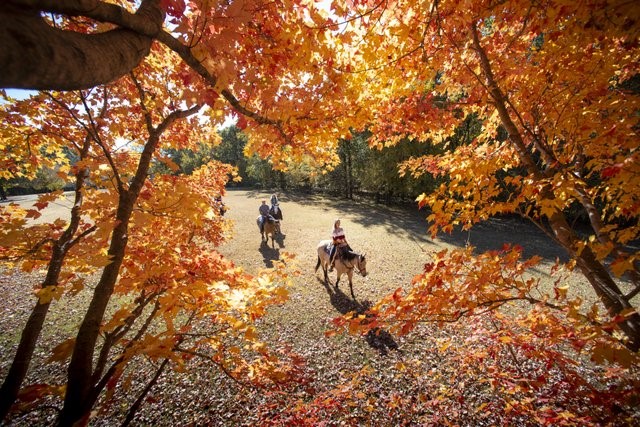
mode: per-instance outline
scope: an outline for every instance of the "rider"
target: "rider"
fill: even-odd
[[[336,219],[333,228],[332,233],[332,237],[333,245],[330,252],[330,267],[329,271],[333,271],[335,262],[335,258],[339,248],[341,253],[340,254],[341,256],[343,248],[348,247],[348,242],[347,244],[345,233],[341,225],[340,219]]]
[[[278,197],[276,193],[273,193],[270,199],[271,206],[270,209],[271,216],[272,214],[275,219],[282,220],[282,216],[282,212],[279,207],[279,202]]]
[[[260,232],[263,233],[264,229],[264,224],[267,219],[269,216],[269,207],[266,203],[266,200],[262,200],[262,204],[259,207],[260,218],[259,219],[259,224]]]
[[[214,200],[215,200],[214,203],[219,212],[220,216],[224,216],[224,215],[226,212],[226,207],[223,201],[222,200],[221,195],[217,195]]]

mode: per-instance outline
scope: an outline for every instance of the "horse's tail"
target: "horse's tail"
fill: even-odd
[[[317,262],[314,272],[316,272],[318,268],[319,268],[321,264],[321,260],[319,256],[317,258]]]

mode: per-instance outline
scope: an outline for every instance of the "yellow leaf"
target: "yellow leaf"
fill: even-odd
[[[256,340],[258,336],[256,333],[255,328],[251,327],[249,327],[245,332],[245,339],[249,340],[250,341],[254,341]]]
[[[47,359],[47,363],[56,362],[61,362],[65,360],[70,357],[72,351],[75,345],[75,338],[70,338],[57,345],[52,351],[52,355]]]
[[[58,300],[62,296],[63,290],[63,286],[47,286],[41,289],[36,292],[39,299],[39,304],[45,304],[50,303],[54,299]]]

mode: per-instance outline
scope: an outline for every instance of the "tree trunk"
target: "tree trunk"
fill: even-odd
[[[134,205],[146,180],[152,157],[165,129],[177,119],[187,117],[198,112],[202,105],[197,105],[187,110],[173,111],[155,130],[151,123],[151,117],[147,115],[147,124],[149,136],[140,157],[137,169],[128,190],[124,188],[124,184],[119,180],[119,200],[116,215],[116,226],[112,234],[108,255],[112,262],[104,268],[102,275],[94,291],[93,296],[78,332],[75,345],[68,368],[67,386],[63,408],[58,421],[59,426],[72,426],[87,417],[99,395],[94,385],[93,359],[102,321],[119,275],[121,265],[124,259],[128,240],[128,226]],[[140,87],[141,100],[145,97]]]
[[[6,417],[17,397],[18,393],[26,375],[49,308],[51,302],[41,303],[37,301],[22,332],[18,347],[6,377],[0,389],[0,421]],[[47,278],[55,276],[53,284],[57,283],[57,279],[59,275],[60,269],[55,272],[50,268]],[[46,279],[43,288],[49,286],[51,282]],[[58,268],[62,263],[58,263]]]
[[[351,142],[349,142],[349,149],[347,159],[347,187],[348,197],[349,199],[353,199],[353,191],[354,187],[353,180],[353,167],[351,147]]]
[[[50,1],[38,1],[3,0],[0,4],[0,81],[0,87],[9,88],[68,90],[89,88],[116,80],[134,68],[149,53],[152,40],[151,35],[160,30],[164,17],[157,0],[144,0],[136,15],[127,14],[121,8],[99,2],[90,2],[91,9],[81,10],[82,2],[71,0],[60,1],[56,4]],[[48,11],[87,16],[97,15],[96,18],[111,22],[127,21],[139,30],[120,28],[91,35],[57,29],[48,24],[40,15]]]
[[[590,247],[586,246],[578,255],[573,249],[578,238],[571,229],[562,212],[558,211],[549,218],[549,224],[555,235],[567,252],[574,257],[580,270],[590,283],[611,317],[615,317],[625,310],[634,308],[624,297],[622,292],[602,263],[598,261]],[[640,350],[640,314],[636,311],[626,317],[618,324],[628,338],[627,347],[634,351]]]
[[[7,375],[0,389],[0,421],[6,417],[16,399],[27,372],[32,359],[33,353],[42,330],[51,302],[42,303],[38,300],[22,332],[18,347]],[[73,240],[80,224],[81,210],[83,196],[82,192],[86,176],[86,170],[80,170],[76,172],[75,197],[69,224],[65,231],[54,244],[46,275],[42,285],[42,289],[57,285],[65,258],[68,251],[78,240]],[[90,139],[86,137],[80,155],[81,159],[85,157],[89,149]],[[77,238],[91,231],[87,231]]]
[[[91,394],[91,380],[93,372],[93,357],[103,317],[117,280],[127,245],[129,220],[136,198],[128,192],[122,194],[116,216],[117,225],[114,229],[108,254],[112,261],[105,269],[94,291],[93,297],[78,332],[71,360],[68,367],[68,380],[63,409],[58,422],[62,426],[71,426],[87,415],[95,402],[86,400]]]
[[[556,237],[566,251],[575,258],[581,271],[590,283],[611,317],[615,317],[627,309],[634,309],[626,299],[606,268],[595,256],[591,249],[587,246],[578,254],[575,250],[575,243],[579,240],[569,225],[563,212],[557,209],[552,215],[548,216],[549,224]],[[486,86],[497,110],[502,123],[508,133],[510,140],[517,152],[528,173],[536,180],[541,180],[545,177],[533,160],[532,154],[528,149],[518,128],[512,120],[507,107],[507,100],[498,85],[494,77],[489,59],[480,43],[477,29],[473,23],[470,30],[473,37],[473,45],[480,59],[480,65],[486,81]],[[627,338],[626,346],[630,349],[637,352],[640,348],[640,314],[636,310],[619,323]],[[548,187],[540,193],[540,197],[553,201],[554,195]]]

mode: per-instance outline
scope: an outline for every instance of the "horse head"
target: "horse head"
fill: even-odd
[[[363,255],[358,255],[357,260],[357,267],[360,274],[364,277],[366,277],[367,273],[366,268],[366,259],[365,254],[361,254]]]

